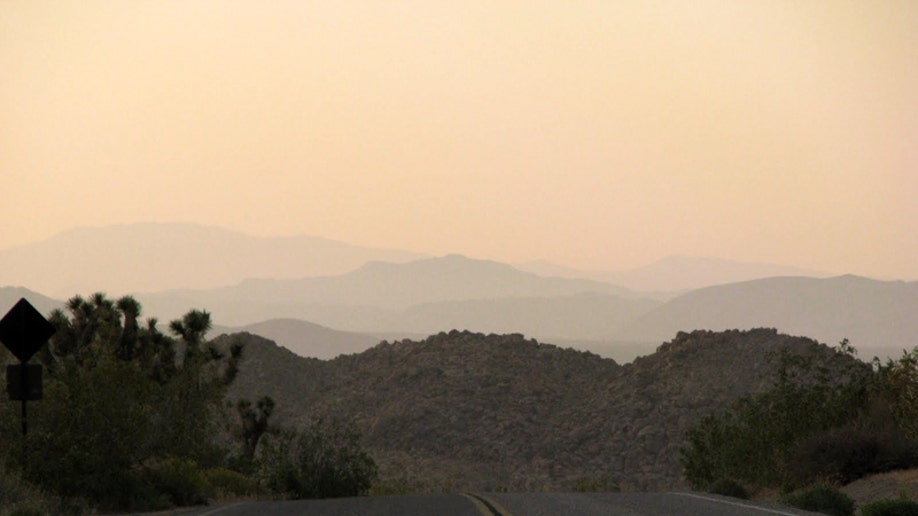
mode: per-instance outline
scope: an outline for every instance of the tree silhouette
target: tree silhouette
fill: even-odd
[[[272,398],[265,396],[257,401],[254,410],[250,401],[243,399],[238,401],[236,407],[237,413],[240,419],[241,429],[240,433],[243,441],[243,458],[248,465],[253,461],[258,442],[268,429],[268,420],[273,412],[275,404]]]
[[[194,309],[168,326],[179,339],[161,333],[154,318],[141,325],[142,306],[129,295],[115,301],[98,292],[88,297],[73,296],[62,309],[53,311],[48,319],[57,331],[36,357],[47,369],[43,400],[30,415],[30,442],[42,445],[30,447],[28,463],[21,462],[22,454],[14,451],[21,442],[10,414],[0,413],[0,454],[28,480],[60,496],[82,496],[101,507],[124,509],[137,506],[144,497],[158,497],[156,490],[149,487],[158,467],[171,463],[172,458],[203,467],[217,466],[229,452],[215,443],[227,385],[235,378],[243,347],[234,343],[226,353],[206,343],[205,336],[211,325],[208,312]],[[180,358],[175,350],[185,350]]]

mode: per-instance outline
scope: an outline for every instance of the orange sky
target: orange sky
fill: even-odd
[[[360,244],[441,254],[451,252],[512,262],[541,258],[580,268],[615,269],[641,265],[671,253],[779,263],[880,277],[918,278],[918,1],[812,0],[637,2],[446,1],[148,1],[0,2],[0,249],[40,240],[70,227],[144,221],[189,221],[232,228],[256,235],[310,234]]]

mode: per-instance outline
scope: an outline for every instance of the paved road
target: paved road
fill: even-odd
[[[764,516],[813,514],[781,506],[695,493],[621,493],[599,494],[570,494],[528,493],[524,494],[491,494],[486,496],[495,506],[497,512],[486,515],[542,516],[591,515],[642,516]]]
[[[191,516],[236,516],[259,515],[296,516],[303,515],[328,516],[442,516],[643,516],[790,516],[814,514],[785,507],[694,493],[633,493],[579,494],[557,493],[483,494],[468,494],[371,497],[319,500],[264,502],[243,502],[182,513]]]
[[[463,495],[428,495],[388,496],[289,501],[261,502],[245,502],[207,509],[189,513],[181,513],[196,516],[237,516],[258,515],[297,516],[301,515],[330,516],[377,516],[402,515],[482,516],[471,499]]]

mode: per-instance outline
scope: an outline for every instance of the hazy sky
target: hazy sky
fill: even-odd
[[[613,269],[642,265],[668,254],[710,256],[910,279],[918,276],[918,1],[899,1],[533,1],[167,1],[49,2],[0,0],[0,249],[37,241],[70,227],[146,221],[188,221],[231,228],[257,235],[309,234],[355,243],[441,254],[450,252],[514,262],[540,258],[580,268]]]

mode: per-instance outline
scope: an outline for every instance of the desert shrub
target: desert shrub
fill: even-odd
[[[367,494],[371,496],[382,496],[401,495],[416,494],[424,492],[424,487],[421,483],[412,482],[403,478],[397,478],[374,482]]]
[[[7,516],[15,514],[64,514],[80,514],[90,511],[87,505],[81,500],[73,498],[69,499],[60,499],[41,490],[37,487],[23,480],[19,473],[7,470],[0,465],[0,516]]]
[[[710,414],[685,433],[686,442],[680,451],[685,477],[694,489],[704,489],[720,479],[728,478],[754,485],[788,489],[809,484],[819,478],[801,478],[800,469],[792,466],[799,443],[806,439],[846,425],[857,419],[867,405],[871,371],[866,365],[855,361],[850,355],[852,351],[845,344],[832,356],[778,354],[778,379],[769,391],[741,398],[721,413]]]
[[[205,471],[205,477],[218,496],[251,496],[258,493],[258,486],[256,481],[242,473],[225,468],[212,468]]]
[[[794,448],[788,460],[792,483],[798,485],[805,484],[817,478],[832,481],[843,485],[868,475],[899,469],[906,469],[918,465],[918,442],[908,438],[904,433],[894,426],[884,428],[864,427],[852,424],[810,436],[800,441]]]
[[[404,495],[412,494],[431,493],[437,491],[432,484],[432,478],[428,475],[412,469],[398,469],[395,471],[390,470],[383,474],[379,474],[367,494],[373,496]],[[447,492],[454,492],[460,489],[453,489]]]
[[[9,514],[11,516],[45,516],[49,514],[48,512],[41,508],[36,506],[27,504],[12,509]]]
[[[722,479],[715,482],[709,486],[708,491],[710,493],[742,499],[749,499],[749,493],[743,485],[733,480],[727,479]]]
[[[21,502],[36,498],[40,495],[35,488],[25,483],[17,475],[6,472],[0,466],[0,507],[8,507]]]
[[[586,493],[591,492],[619,492],[621,487],[606,474],[595,476],[585,476],[577,478],[572,484],[571,489],[574,492]]]
[[[193,460],[175,457],[168,457],[152,470],[153,483],[159,492],[165,494],[173,505],[180,506],[203,504],[212,496],[213,489],[204,474],[199,470],[197,465]]]
[[[259,474],[268,488],[275,492],[294,499],[345,497],[366,495],[377,477],[377,467],[374,461],[359,445],[360,434],[352,427],[336,421],[330,423],[320,420],[298,432],[285,432],[265,440],[259,459]]]
[[[19,507],[13,508],[9,514],[12,516],[46,516],[48,513],[40,508],[34,506],[28,505]]]
[[[890,359],[882,365],[876,357],[873,364],[880,379],[880,383],[892,405],[892,414],[898,424],[908,436],[918,439],[918,345],[910,351],[903,351],[903,355],[897,360]]]
[[[781,498],[782,503],[805,510],[817,512],[834,516],[853,516],[855,504],[853,500],[833,486],[825,485],[819,485],[805,490],[785,495]]]
[[[861,516],[918,516],[918,502],[902,499],[895,500],[889,499],[884,500],[880,500],[863,505],[860,510]]]

